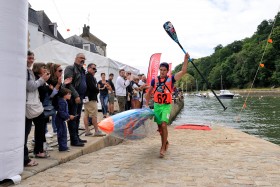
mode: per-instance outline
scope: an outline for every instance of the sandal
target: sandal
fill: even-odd
[[[51,156],[45,152],[41,153],[39,153],[35,155],[35,158],[47,158]]]
[[[37,166],[39,164],[35,161],[33,160],[29,160],[31,161],[26,165],[24,166],[26,167],[30,167]]]

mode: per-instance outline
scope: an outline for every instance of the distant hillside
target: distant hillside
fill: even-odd
[[[280,13],[278,13],[273,20],[264,20],[258,25],[257,30],[251,37],[239,41],[235,41],[226,46],[219,45],[214,48],[214,52],[212,55],[197,59],[193,61],[200,71],[212,86],[213,89],[221,90],[221,78],[222,80],[222,86],[224,89],[239,88],[250,88],[259,67],[259,69],[254,83],[254,87],[280,87]],[[196,79],[198,83],[198,90],[206,90],[206,85],[190,62],[188,70],[188,75],[184,76],[181,81],[177,82],[177,86],[189,90],[187,91],[196,90]],[[173,73],[180,71],[182,65],[177,65],[174,70]],[[264,67],[259,66],[261,61]],[[270,42],[267,41],[271,38]]]

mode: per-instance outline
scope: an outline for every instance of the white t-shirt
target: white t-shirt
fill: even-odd
[[[126,87],[129,86],[130,82],[129,80],[124,80],[124,78],[120,76],[118,76],[116,82],[116,87],[115,85],[116,92],[116,96],[126,96]]]

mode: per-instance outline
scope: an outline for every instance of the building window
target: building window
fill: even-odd
[[[90,44],[83,44],[83,49],[87,51],[90,51]]]

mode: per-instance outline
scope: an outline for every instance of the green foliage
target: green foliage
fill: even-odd
[[[236,88],[247,88],[251,86],[254,80],[254,87],[269,87],[273,86],[277,87],[280,86],[280,12],[275,17],[275,24],[273,20],[263,20],[258,26],[255,33],[250,37],[248,37],[240,41],[235,41],[226,46],[218,45],[214,48],[214,52],[212,55],[198,59],[193,62],[202,74],[208,81],[212,89],[220,89],[221,87],[225,89]],[[188,70],[188,74],[184,76],[181,80],[176,83],[178,87],[182,86],[189,91],[195,91],[196,80],[199,86],[199,90],[207,89],[206,84],[198,73],[193,65],[189,62]],[[181,70],[182,63],[174,68],[173,74]],[[272,43],[267,42],[271,37]],[[265,67],[260,67],[261,62]]]

